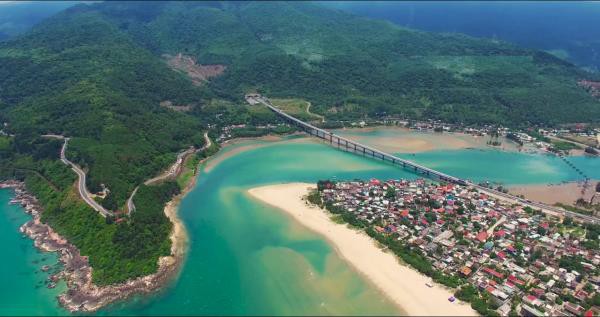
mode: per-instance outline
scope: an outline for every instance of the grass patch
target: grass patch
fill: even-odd
[[[342,217],[341,215],[337,214],[333,215],[330,218],[334,223],[339,224],[344,224],[346,223]]]
[[[0,136],[0,151],[3,150],[8,150],[10,146],[10,143],[11,137],[5,136]]]
[[[558,150],[565,151],[567,151],[575,149],[582,149],[581,147],[577,145],[570,142],[564,141],[554,141],[553,139],[552,143],[553,147]]]
[[[308,103],[302,99],[270,99],[274,106],[279,108],[290,115],[295,116],[303,120],[319,120],[321,119],[318,115],[310,114],[306,111]]]
[[[178,176],[176,181],[180,189],[181,189],[185,188],[192,178],[194,177],[195,173],[195,169],[200,159],[197,155],[193,155],[193,156],[185,161],[182,171],[179,176]]]

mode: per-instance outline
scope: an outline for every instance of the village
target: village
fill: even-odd
[[[336,182],[324,181],[319,182],[320,197],[327,209],[350,214],[359,221],[382,236],[395,238],[401,243],[425,256],[435,270],[454,278],[460,278],[462,285],[455,296],[462,300],[460,293],[473,293],[478,298],[485,300],[486,309],[502,316],[514,315],[529,316],[596,316],[600,314],[600,256],[598,240],[600,232],[600,225],[576,223],[570,218],[560,219],[551,217],[533,209],[516,204],[510,205],[489,197],[473,188],[454,184],[440,184],[422,179],[381,181],[373,178],[369,181]]]

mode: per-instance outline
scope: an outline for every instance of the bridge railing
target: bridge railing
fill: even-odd
[[[298,125],[306,129],[317,131],[323,134],[323,139],[326,139],[326,135],[330,135],[330,142],[334,138],[340,141],[344,141],[346,145],[350,144],[380,155],[385,159],[397,161],[405,165],[430,174],[454,183],[473,186],[483,191],[528,205],[558,213],[563,215],[581,219],[594,223],[599,222],[598,218],[569,211],[564,209],[535,202],[525,202],[519,197],[475,184],[447,174],[443,173],[404,159],[395,156],[345,138],[302,121],[288,114],[271,104],[269,100],[265,98],[260,98],[256,100],[261,102],[271,110]]]
[[[367,150],[373,153],[376,153],[382,156],[382,158],[387,158],[391,160],[397,161],[409,166],[420,170],[454,182],[462,181],[460,179],[415,163],[395,156],[370,147],[366,145],[347,139],[343,137],[317,127],[291,116],[274,106],[267,100],[261,99],[264,104],[273,111],[303,127],[320,132],[324,135],[328,135],[332,138],[344,141],[347,144],[352,144]]]

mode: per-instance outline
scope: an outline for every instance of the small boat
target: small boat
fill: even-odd
[[[429,282],[427,282],[426,285],[427,287],[432,288],[433,286],[433,284]]]

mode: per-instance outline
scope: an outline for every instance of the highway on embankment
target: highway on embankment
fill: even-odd
[[[351,140],[345,138],[300,120],[284,112],[280,109],[272,105],[270,101],[265,97],[258,97],[253,99],[261,103],[277,114],[281,116],[289,122],[299,127],[311,135],[315,136],[329,142],[333,146],[340,148],[344,147],[347,151],[391,162],[392,164],[401,166],[412,169],[416,172],[424,174],[430,177],[435,176],[442,180],[466,186],[470,186],[495,198],[511,203],[538,209],[547,214],[555,216],[563,217],[567,216],[580,221],[594,223],[599,223],[600,219],[594,216],[582,214],[566,210],[562,208],[528,200],[479,185],[469,181],[449,175],[439,171],[431,169],[413,162],[387,153]]]

